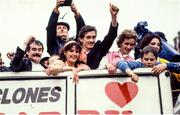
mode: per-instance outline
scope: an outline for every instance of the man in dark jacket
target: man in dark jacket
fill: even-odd
[[[40,63],[41,57],[44,49],[43,45],[40,41],[35,39],[35,37],[31,36],[27,39],[28,40],[24,42],[23,46],[21,46],[17,47],[17,49],[15,53],[15,55],[10,64],[12,66],[10,66],[12,70],[13,71],[17,72],[24,71],[41,71],[45,69],[40,65]]]
[[[50,17],[48,25],[46,29],[47,31],[47,52],[51,55],[55,54],[59,54],[60,49],[62,48],[67,41],[69,41],[68,33],[70,28],[69,24],[65,22],[58,22],[58,18],[60,14],[59,10],[60,10],[61,7],[62,9],[62,5],[65,0],[57,0],[56,3],[56,5]],[[77,34],[78,34],[80,29],[85,25],[85,23],[82,17],[79,12],[78,12],[76,7],[74,3],[72,3],[70,7],[72,12],[74,13],[76,22]],[[77,41],[77,37],[76,36],[75,41]]]
[[[115,6],[111,4],[110,5],[110,11],[112,20],[111,23],[109,31],[107,35],[105,36],[103,41],[101,42],[99,39],[96,43],[96,38],[97,32],[95,27],[91,26],[88,25],[83,27],[80,31],[78,37],[79,35],[79,41],[82,46],[83,49],[87,55],[87,64],[91,69],[95,69],[98,68],[100,62],[103,56],[105,56],[107,52],[108,52],[111,47],[113,43],[113,42],[117,36],[118,24],[117,20],[117,16],[119,9]]]

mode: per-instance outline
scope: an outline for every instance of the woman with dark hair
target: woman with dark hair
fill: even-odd
[[[52,61],[51,61],[49,66],[47,70],[46,71],[48,75],[56,75],[61,72],[70,71],[74,72],[73,73],[73,82],[78,83],[79,79],[77,73],[80,71],[90,69],[89,66],[86,65],[83,61],[79,60],[79,59],[81,52],[82,49],[78,43],[74,41],[70,41],[66,43],[60,52],[59,59]]]
[[[149,32],[150,33],[148,33],[145,35],[140,43],[140,47],[141,51],[145,46],[150,46],[156,48],[159,53],[161,49],[161,40],[159,36],[157,34]]]
[[[177,68],[178,68],[179,62],[176,62],[175,64],[172,62],[168,62],[172,60],[167,60],[163,58],[158,57],[158,62],[163,63],[156,66],[152,69],[153,73],[155,73],[157,75],[161,73],[162,71],[166,70],[166,69],[170,71],[172,76],[171,79],[171,85],[172,89],[179,89],[180,87],[180,83],[178,82],[180,82],[179,78],[180,80],[180,75]],[[158,52],[158,56],[161,50],[162,41],[161,41],[159,36],[157,34],[150,32],[145,35],[140,43],[140,49],[142,49],[146,46],[148,45],[156,48]],[[178,94],[176,93],[174,93],[173,96],[173,103],[174,105]],[[175,68],[177,69],[174,69]]]
[[[160,53],[162,44],[161,41],[161,37],[160,39],[159,35],[155,34],[157,33],[150,32],[148,33],[144,36],[142,40],[139,44],[140,51],[141,50],[146,46],[150,46],[155,48],[156,50],[157,48],[158,55]],[[157,60],[157,61],[162,63],[166,63],[169,61],[163,58],[158,57]]]

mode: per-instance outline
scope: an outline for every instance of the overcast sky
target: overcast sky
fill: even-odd
[[[165,33],[169,43],[173,45],[173,39],[177,34],[180,29],[180,0],[74,0],[77,7],[83,17],[87,25],[93,25],[97,28],[98,34],[97,39],[102,40],[107,32],[110,24],[109,2],[111,2],[117,5],[120,9],[118,16],[118,20],[119,24],[118,34],[125,29],[133,29],[136,24],[140,21],[148,21],[148,28],[153,31],[161,31]],[[55,5],[56,0],[0,0],[0,31],[1,35],[0,40],[1,40],[0,45],[0,51],[2,54],[5,62],[6,60],[8,65],[8,61],[5,54],[9,51],[15,51],[16,47],[24,41],[28,35],[34,35],[38,39],[42,41],[46,48],[46,31],[45,29],[47,25],[51,12]],[[64,19],[60,19],[59,21],[65,21],[69,23],[71,27],[70,32],[70,36],[74,36],[76,28],[75,27],[75,23],[74,18],[71,11],[69,7],[63,7],[61,11],[60,17],[64,15],[68,10],[68,12]],[[116,45],[115,47],[115,43],[111,50],[116,50]]]

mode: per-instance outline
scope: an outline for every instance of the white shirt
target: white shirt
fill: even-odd
[[[44,69],[39,63],[35,63],[31,61],[32,65],[32,71],[43,71]]]

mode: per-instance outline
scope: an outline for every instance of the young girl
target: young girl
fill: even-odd
[[[78,75],[76,74],[80,71],[90,69],[89,66],[88,66],[81,61],[79,60],[80,54],[80,53],[82,49],[78,43],[74,41],[70,41],[66,43],[60,53],[60,60],[56,59],[58,60],[54,60],[51,62],[50,60],[50,64],[47,70],[47,74],[50,75],[57,75],[59,72],[72,71],[74,75],[73,80],[73,82],[78,83],[79,79]]]
[[[157,63],[157,50],[154,48],[150,46],[146,46],[146,48],[145,46],[141,53],[141,57],[140,61],[127,61],[121,60],[123,61],[118,62],[117,67],[118,68],[124,72],[126,72],[132,79],[132,81],[137,82],[138,80],[138,75],[137,75],[131,70],[137,68],[150,67],[150,68],[154,67]]]

